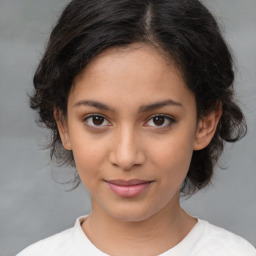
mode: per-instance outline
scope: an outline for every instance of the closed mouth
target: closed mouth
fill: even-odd
[[[133,197],[137,196],[143,192],[153,181],[151,180],[143,180],[137,179],[125,180],[121,180],[117,179],[119,180],[107,180],[105,181],[108,186],[112,192],[121,197]]]
[[[137,179],[125,180],[117,179],[115,180],[105,180],[106,182],[116,185],[123,186],[127,186],[136,185],[148,183],[153,182],[152,180],[143,180]]]

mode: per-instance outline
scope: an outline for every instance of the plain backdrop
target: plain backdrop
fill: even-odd
[[[40,148],[46,142],[47,132],[34,123],[35,113],[29,109],[27,95],[32,89],[32,77],[43,50],[51,29],[62,9],[68,1],[58,0],[0,0],[0,256],[12,256],[28,245],[41,239],[73,226],[76,218],[90,212],[90,199],[87,190],[82,186],[71,192],[66,191],[71,186],[58,184],[54,181],[65,181],[65,177],[71,177],[68,168],[55,168],[53,164],[49,164],[49,152]],[[235,84],[240,104],[246,116],[248,124],[248,135],[241,141],[227,148],[220,162],[227,167],[224,171],[217,168],[213,184],[191,198],[186,200],[182,199],[182,204],[189,213],[223,227],[247,239],[255,246],[256,242],[256,159],[256,59],[256,0],[207,0],[206,3],[218,19],[225,37],[234,52],[237,68],[237,75]]]

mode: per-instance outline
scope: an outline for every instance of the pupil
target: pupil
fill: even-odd
[[[165,120],[164,121],[164,117],[155,117],[154,120],[154,124],[159,126],[163,125]]]
[[[93,123],[96,125],[101,125],[103,123],[104,119],[103,117],[98,116],[94,116],[93,119]]]

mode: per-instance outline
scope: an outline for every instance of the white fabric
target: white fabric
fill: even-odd
[[[178,244],[174,247],[159,255],[164,256],[256,256],[256,249],[248,242],[244,239],[226,230],[210,224],[206,221],[198,219],[198,222],[186,237]],[[18,254],[17,256],[109,256],[102,252],[91,243],[83,231],[80,224],[85,220],[86,216],[83,216],[77,219],[74,227],[40,241],[28,247]]]

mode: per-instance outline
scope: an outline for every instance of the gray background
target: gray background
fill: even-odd
[[[26,246],[36,241],[72,226],[76,218],[90,211],[90,202],[88,194],[85,188],[81,185],[76,191],[66,192],[69,186],[56,184],[54,180],[64,181],[65,175],[69,175],[67,169],[60,169],[65,172],[61,175],[58,168],[51,167],[47,150],[41,150],[40,146],[45,142],[46,131],[37,127],[34,122],[34,113],[29,109],[27,93],[31,92],[33,73],[42,53],[51,28],[64,5],[68,1],[58,0],[0,0],[0,256],[9,256],[14,255]],[[236,84],[241,106],[247,118],[249,130],[247,137],[240,142],[232,146],[228,146],[222,158],[221,163],[227,166],[227,170],[217,170],[213,185],[189,199],[183,202],[184,207],[193,215],[200,217],[234,232],[246,238],[255,246],[256,242],[256,155],[255,151],[256,137],[256,31],[256,0],[209,0],[205,2],[218,18],[228,42],[234,51],[237,64],[237,75]]]

